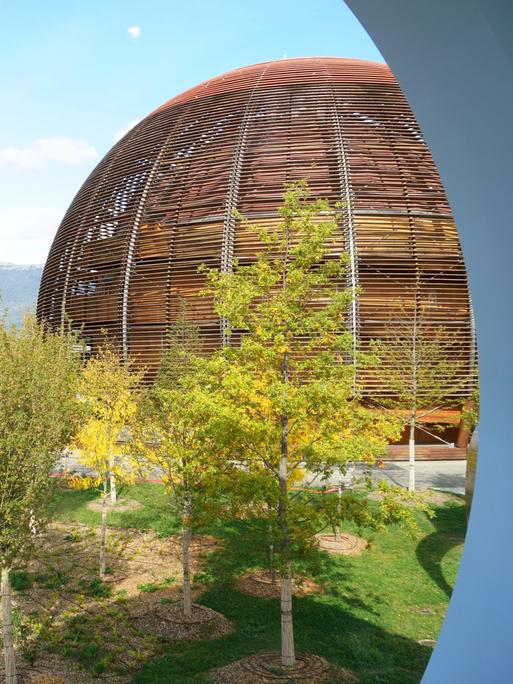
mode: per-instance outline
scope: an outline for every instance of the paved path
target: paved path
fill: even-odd
[[[465,482],[466,460],[446,460],[426,461],[416,462],[416,489],[434,488],[453,492],[459,494],[465,494]],[[377,482],[384,479],[393,484],[407,487],[409,475],[408,470],[408,461],[384,461],[384,468],[373,468],[373,480]],[[361,465],[348,472],[343,479],[345,486],[350,486],[354,480],[363,474],[364,469]],[[305,483],[321,484],[318,478],[314,479],[310,476],[305,478]],[[328,480],[328,484],[334,485],[338,484],[338,477],[336,474]]]
[[[416,463],[416,485],[418,489],[433,488],[445,490],[460,494],[465,494],[465,480],[466,460],[426,461],[422,460]],[[404,461],[384,461],[384,468],[374,468],[373,476],[376,481],[385,479],[394,484],[406,487],[408,483],[408,463]],[[61,462],[61,467],[66,470],[70,470],[75,472],[88,473],[92,471],[80,465],[75,456],[71,455],[65,457]],[[346,484],[350,485],[352,473],[348,473],[345,479]],[[330,484],[336,484],[339,479],[335,476],[330,480]],[[356,476],[364,470],[357,466],[355,474]]]
[[[465,482],[466,460],[448,460],[446,461],[417,461],[416,466],[416,488],[433,488],[451,491],[458,494],[465,494]],[[387,461],[383,470],[378,469],[376,475],[378,479],[386,479],[395,484],[407,487],[408,479],[408,463],[404,461]]]

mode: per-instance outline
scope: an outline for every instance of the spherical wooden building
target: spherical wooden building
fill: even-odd
[[[244,263],[255,254],[254,238],[232,217],[235,207],[253,222],[275,221],[285,181],[306,178],[314,195],[345,204],[340,248],[350,253],[349,284],[362,291],[347,317],[358,345],[382,334],[398,307],[415,300],[435,326],[441,324],[467,349],[469,369],[474,362],[474,332],[465,270],[457,234],[442,184],[419,127],[389,68],[383,64],[339,58],[283,59],[242,68],[212,79],[173,98],[144,119],[111,149],[85,182],[72,203],[56,235],[43,274],[37,313],[55,325],[68,316],[78,325],[94,350],[106,329],[122,353],[155,370],[169,323],[177,318],[181,296],[189,302],[189,315],[197,321],[207,346],[221,345],[223,331],[207,300],[198,295],[204,280],[197,270],[201,263],[227,270],[235,257]],[[375,377],[366,391],[383,391]]]

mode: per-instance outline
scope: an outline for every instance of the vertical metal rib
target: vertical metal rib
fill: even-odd
[[[353,216],[352,195],[350,178],[341,122],[339,117],[335,95],[331,86],[333,120],[335,132],[335,140],[339,172],[340,192],[343,206],[345,246],[350,259],[348,271],[346,277],[346,286],[352,291],[352,298],[348,312],[348,327],[353,339],[353,362],[355,370],[355,385],[356,383],[356,354],[358,345],[359,323],[359,314],[357,297],[358,279],[358,259],[356,245],[356,236]]]
[[[129,291],[130,279],[136,240],[148,193],[161,160],[174,131],[165,139],[165,140],[158,155],[155,160],[149,174],[140,197],[137,207],[129,238],[125,266],[125,270],[123,282],[121,322],[122,334],[122,352],[125,365],[128,361],[128,320],[129,298]]]
[[[269,65],[267,63],[262,70],[252,89],[248,99],[246,105],[240,126],[238,138],[235,146],[232,167],[229,180],[223,231],[223,238],[221,250],[221,273],[227,273],[232,269],[234,249],[236,219],[233,215],[238,203],[239,189],[242,168],[246,145],[247,133],[252,112],[252,103],[254,94]],[[222,346],[230,345],[229,321],[223,317],[220,322],[221,328]]]
[[[132,142],[128,136],[124,142],[120,142],[118,147],[106,166],[83,212],[82,218],[74,236],[68,260],[63,287],[61,306],[61,326],[64,326],[66,319],[66,309],[69,283],[74,262],[74,258],[77,246],[82,236],[82,230],[86,221],[89,217],[89,210],[96,200],[97,196],[105,181],[111,169],[122,153],[127,143],[129,144]],[[64,217],[63,224],[66,218]]]
[[[473,387],[476,381],[475,375],[477,362],[477,342],[475,318],[472,299],[470,289],[468,292],[469,320],[470,328],[470,350],[469,363],[471,376],[470,380]]]

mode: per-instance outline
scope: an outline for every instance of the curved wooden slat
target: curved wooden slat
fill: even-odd
[[[360,349],[372,338],[382,336],[401,308],[420,301],[426,326],[445,326],[467,360],[461,374],[468,373],[474,363],[475,339],[468,287],[458,236],[440,178],[415,118],[388,67],[370,62],[332,58],[305,58],[263,63],[229,72],[178,95],[145,118],[110,151],[85,182],[70,207],[56,235],[44,272],[38,302],[38,314],[57,326],[65,313],[80,327],[94,351],[106,330],[115,344],[154,374],[170,322],[177,319],[180,297],[189,301],[188,315],[197,321],[207,349],[215,349],[222,343],[223,331],[209,300],[198,296],[205,280],[197,271],[200,264],[227,269],[235,256],[242,264],[252,260],[258,247],[253,236],[231,218],[235,207],[253,222],[276,221],[284,182],[306,177],[314,195],[345,204],[342,231],[332,252],[353,251],[349,284],[363,291],[348,317]],[[378,374],[361,375],[367,393],[388,394]]]

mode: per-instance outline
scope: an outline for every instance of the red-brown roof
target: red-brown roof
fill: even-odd
[[[284,84],[307,83],[317,84],[324,80],[334,83],[352,82],[367,83],[395,83],[395,78],[386,64],[363,60],[331,57],[305,57],[264,62],[230,71],[203,82],[196,86],[187,90],[171,99],[159,107],[156,111],[160,111],[174,105],[218,94],[251,89],[267,88]]]

